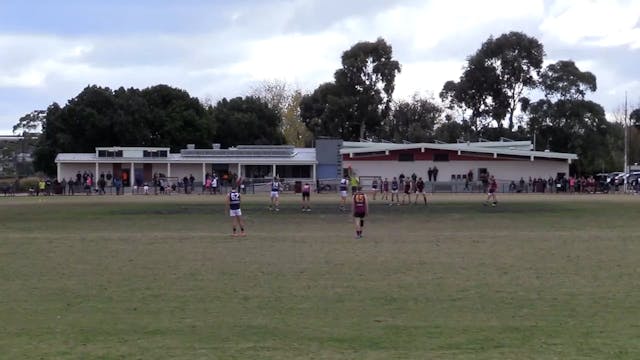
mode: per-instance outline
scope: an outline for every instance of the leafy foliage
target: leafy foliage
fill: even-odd
[[[342,68],[337,70],[334,75],[335,82],[320,85],[311,95],[306,95],[301,102],[301,117],[315,136],[330,136],[339,137],[345,140],[354,140],[379,137],[385,122],[391,112],[392,96],[395,86],[395,77],[400,71],[400,63],[393,59],[391,46],[382,38],[378,38],[376,42],[359,42],[342,54]],[[319,123],[330,123],[328,127]]]
[[[634,124],[635,127],[640,127],[640,108],[639,108],[632,110],[629,116],[629,119],[632,124]]]
[[[575,99],[584,99],[587,93],[596,91],[597,87],[595,75],[590,72],[583,72],[577,67],[573,61],[569,60],[562,60],[552,64],[548,65],[541,74],[540,81],[540,86],[548,98],[553,97]]]
[[[487,126],[486,119],[495,120],[500,129],[503,125],[502,120],[508,116],[508,129],[513,130],[515,113],[527,89],[533,89],[536,85],[536,76],[541,69],[545,52],[542,44],[536,39],[520,32],[510,32],[495,39],[491,37],[482,44],[481,48],[468,58],[467,64],[462,75],[457,83],[452,81],[446,82],[441,93],[441,98],[452,105],[463,106],[470,110],[472,126],[476,131],[480,131]]]
[[[291,90],[291,86],[284,81],[274,80],[272,81],[263,81],[251,91],[252,95],[267,103],[270,108],[278,112],[281,119],[281,130],[286,143],[292,145],[302,147],[311,145],[313,141],[313,136],[303,122],[300,113],[300,106],[303,94],[300,89]]]
[[[55,103],[48,107],[42,133],[34,152],[34,167],[52,175],[55,170],[54,158],[58,152],[93,152],[96,146],[167,146],[176,151],[189,142],[204,147],[212,141],[214,127],[210,110],[204,108],[196,98],[191,98],[186,91],[163,85],[159,85],[142,90],[121,88],[114,90],[90,85],[63,107]]]
[[[253,144],[257,145],[264,144],[284,144],[284,138],[280,130],[281,126],[281,119],[279,113],[270,107],[264,102],[258,98],[249,96],[244,98],[238,97],[228,100],[224,98],[215,105],[214,112],[214,122],[218,125],[217,132],[217,139],[223,147],[228,147],[240,144]]]
[[[404,140],[411,142],[424,142],[433,141],[434,137],[434,130],[442,115],[443,109],[431,100],[415,96],[409,101],[401,101],[397,103],[393,111],[388,128],[389,133],[386,137],[396,142],[400,142]]]

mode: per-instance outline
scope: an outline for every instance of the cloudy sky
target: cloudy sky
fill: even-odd
[[[113,87],[145,87],[161,83],[185,89],[193,96],[211,99],[246,95],[251,87],[263,80],[282,79],[304,90],[311,91],[320,83],[332,80],[333,73],[340,65],[340,54],[358,41],[373,41],[381,35],[393,46],[395,58],[402,64],[402,72],[396,80],[396,98],[406,98],[415,93],[437,95],[445,81],[458,79],[466,57],[476,51],[488,37],[514,30],[524,32],[539,39],[545,47],[548,62],[572,58],[582,70],[592,71],[598,78],[598,91],[590,97],[603,105],[609,113],[622,107],[626,90],[631,104],[640,104],[640,0],[326,0],[109,0],[1,0],[0,5],[0,134],[8,134],[19,117],[35,109],[44,109],[53,102],[64,104],[89,84]]]

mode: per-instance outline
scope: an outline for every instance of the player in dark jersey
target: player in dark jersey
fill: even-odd
[[[231,191],[227,196],[226,203],[226,209],[232,218],[232,230],[233,228],[232,236],[238,236],[237,232],[237,227],[241,228],[240,229],[240,236],[245,236],[244,225],[241,212],[240,205],[241,197],[237,190],[237,185],[234,184]]]
[[[311,211],[310,206],[310,200],[311,186],[309,183],[305,183],[302,187],[302,211],[305,212],[309,212]]]
[[[385,178],[385,179],[382,186],[383,193],[382,198],[382,200],[388,200],[389,194],[389,182],[387,178]]]
[[[362,191],[359,187],[357,191],[353,196],[352,207],[352,213],[354,217],[355,222],[356,238],[361,238],[363,233],[364,221],[364,217],[369,213],[368,203],[366,195]]]
[[[400,205],[399,190],[399,183],[396,177],[394,177],[391,183],[391,201],[389,204],[390,206],[393,205],[395,199],[397,205]]]
[[[424,202],[425,206],[427,203],[427,199],[424,190],[425,184],[422,178],[420,176],[416,182],[416,194],[414,203],[417,204],[418,196],[422,195]]]
[[[379,187],[378,178],[374,178],[372,181],[371,189],[372,195],[373,200],[376,200],[376,195],[378,191],[378,185]]]
[[[273,180],[270,185],[271,186],[270,199],[270,203],[269,210],[272,210],[279,211],[279,194],[281,190],[282,186],[282,185],[279,180],[278,177],[274,177]]]
[[[485,206],[489,204],[491,199],[492,200],[491,204],[494,208],[497,204],[496,192],[497,190],[497,182],[494,176],[492,174],[489,179],[488,186],[488,194],[486,202],[484,204]]]
[[[403,196],[402,200],[402,204],[404,204],[405,203],[405,199],[408,198],[408,204],[411,204],[411,184],[410,180],[406,179],[404,182]]]

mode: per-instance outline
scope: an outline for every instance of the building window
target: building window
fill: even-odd
[[[159,158],[157,157],[166,158],[168,154],[166,150],[143,150],[143,157],[146,158],[150,158],[148,157],[155,158]]]
[[[413,162],[414,160],[414,154],[412,153],[399,153],[398,156],[398,161],[405,162]]]
[[[447,153],[435,153],[433,156],[433,161],[436,162],[448,162],[449,160],[449,154]]]
[[[353,153],[352,156],[354,158],[368,157],[377,156],[385,156],[387,152],[383,151],[373,151],[371,152],[357,153]]]
[[[311,178],[312,166],[308,165],[276,165],[276,171],[277,175],[282,178]]]
[[[121,150],[114,150],[116,151],[108,150],[98,150],[98,157],[123,157],[123,151]]]

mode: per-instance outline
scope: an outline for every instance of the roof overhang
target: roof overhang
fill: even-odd
[[[348,143],[349,147],[343,148],[339,151],[343,155],[359,154],[371,152],[379,152],[384,151],[388,154],[389,151],[407,150],[419,150],[424,152],[424,149],[451,151],[456,151],[462,153],[493,154],[495,158],[500,155],[526,157],[532,160],[536,158],[542,158],[572,161],[578,159],[578,155],[571,153],[563,153],[543,151],[520,150],[512,147],[500,146],[479,146],[475,145],[485,143],[467,143],[445,144],[424,143],[406,144],[376,143]],[[511,142],[505,142],[505,144],[511,144]]]

